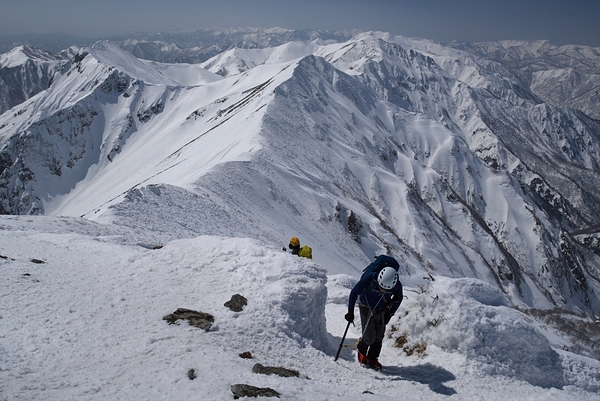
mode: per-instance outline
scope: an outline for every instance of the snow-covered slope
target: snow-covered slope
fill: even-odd
[[[173,65],[139,60],[111,43],[102,42],[80,51],[45,90],[0,117],[0,211],[5,214],[42,214],[93,219],[142,243],[168,246],[175,241],[204,235],[258,241],[246,247],[281,249],[292,235],[313,248],[314,261],[329,274],[331,292],[344,292],[374,255],[388,253],[400,260],[403,283],[423,295],[410,311],[425,310],[435,319],[468,310],[464,320],[458,316],[439,330],[411,317],[397,323],[397,330],[408,331],[415,346],[420,340],[479,363],[490,363],[488,374],[510,376],[544,388],[574,383],[565,378],[561,346],[585,357],[599,358],[598,341],[587,342],[581,338],[600,338],[592,320],[600,313],[600,259],[596,230],[600,206],[600,124],[581,112],[546,104],[517,78],[499,73],[505,66],[437,43],[371,32],[342,43],[293,43],[266,49],[231,50],[203,65]],[[532,346],[507,355],[478,342],[489,333],[506,347],[525,337]],[[326,307],[330,334],[341,335],[335,316],[343,317],[344,304],[337,298]],[[321,328],[307,335],[317,342],[314,352],[328,352]],[[431,294],[428,283],[436,295],[447,294],[449,300],[424,307]],[[518,361],[518,355],[530,351],[546,362]],[[580,322],[586,330],[569,331],[567,322]],[[213,243],[196,245],[201,258],[204,248],[218,247]],[[466,317],[477,316],[483,327]],[[583,380],[595,390],[594,379]],[[422,280],[432,274],[435,284]],[[465,329],[473,333],[458,339]]]
[[[346,324],[342,317],[349,288],[357,278],[346,275],[326,276],[326,271],[316,263],[290,255],[253,239],[206,236],[173,241],[158,249],[148,238],[148,231],[96,224],[88,220],[39,216],[1,216],[0,302],[0,391],[4,399],[17,400],[40,399],[132,400],[233,399],[231,385],[242,384],[273,389],[289,400],[363,400],[373,396],[383,400],[423,400],[442,400],[450,397],[465,400],[543,399],[548,400],[596,400],[600,389],[600,361],[565,350],[572,345],[513,308],[507,296],[497,289],[476,279],[447,279],[436,276],[436,281],[404,279],[407,298],[402,305],[401,319],[393,318],[386,336],[381,360],[386,369],[380,374],[361,369],[348,348],[335,363],[333,356]],[[180,320],[171,326],[162,318],[181,307],[211,314],[215,321],[208,332]],[[269,376],[252,372],[255,363],[298,371],[298,377]],[[236,293],[246,297],[247,305],[238,313],[223,306]],[[350,345],[361,334],[352,326],[345,341]],[[242,359],[239,354],[250,352],[252,359]]]
[[[379,35],[360,35],[349,43],[322,48],[317,54],[341,69],[335,70],[318,59],[307,58],[301,61],[291,79],[282,85],[273,105],[269,109],[262,134],[268,137],[269,166],[284,166],[286,171],[260,171],[278,188],[283,184],[285,201],[312,211],[305,229],[311,238],[327,233],[317,244],[332,238],[346,238],[327,221],[339,220],[344,227],[351,212],[366,223],[357,235],[364,253],[369,254],[383,244],[400,249],[405,245],[420,254],[423,246],[432,269],[451,271],[453,275],[483,275],[496,282],[514,280],[517,290],[530,306],[561,293],[597,291],[597,262],[589,251],[582,264],[572,263],[575,245],[559,229],[592,221],[597,210],[598,154],[598,128],[594,122],[569,112],[536,104],[530,92],[521,97],[514,82],[483,75],[469,59],[448,72],[446,62],[455,52],[430,43],[415,43],[422,54],[379,39]],[[245,199],[260,199],[265,182],[252,189],[243,188],[257,178],[253,169],[224,166],[228,173],[203,178],[203,184],[216,193],[227,192],[236,176],[235,192],[242,189],[246,195],[237,200],[232,196],[235,211],[250,208]],[[297,181],[290,178],[300,178],[302,186],[327,183],[329,193],[310,206],[304,190],[295,196]],[[564,121],[557,124],[539,116],[549,141],[539,143],[540,128],[525,124],[542,111]],[[586,135],[587,148],[568,145],[557,153],[554,147],[560,136],[575,139],[581,134]],[[552,173],[575,169],[589,177],[590,185],[568,186],[588,179]],[[263,205],[270,202],[266,199],[250,214],[270,218]],[[443,238],[432,238],[431,233],[443,232],[449,227],[450,244]],[[292,228],[303,224],[304,215],[290,216]],[[546,282],[537,288],[530,287],[529,280]],[[568,277],[570,283],[554,281],[557,276]],[[382,179],[378,167],[391,174]],[[387,188],[405,188],[390,195]],[[450,251],[438,255],[441,244]],[[289,214],[285,207],[274,215]],[[518,138],[512,132],[524,126]],[[582,293],[582,304],[591,300]],[[551,295],[549,288],[562,288]],[[564,157],[572,148],[574,157]],[[553,137],[545,128],[559,134]],[[586,270],[590,281],[588,286],[585,280]],[[515,178],[522,180],[515,189]],[[471,148],[479,158],[469,155]],[[337,256],[327,264],[335,265]],[[224,186],[222,175],[229,177]],[[414,212],[407,206],[414,202]],[[419,212],[426,205],[427,213]]]
[[[19,46],[0,56],[0,114],[23,102],[43,90],[48,88],[61,64],[65,62],[65,58],[69,52],[67,51],[62,54],[55,55],[29,46]]]
[[[48,90],[22,104],[17,114],[0,117],[3,165],[3,212],[8,213],[46,213],[99,218],[116,203],[116,220],[136,225],[138,207],[161,204],[150,198],[182,188],[194,192],[202,209],[209,203],[211,212],[191,219],[197,223],[178,232],[182,236],[212,232],[204,227],[217,216],[227,216],[228,225],[218,231],[253,236],[277,244],[296,232],[312,241],[332,273],[347,271],[346,263],[358,270],[374,255],[386,250],[402,258],[407,271],[432,270],[451,276],[481,278],[514,295],[529,308],[558,306],[590,313],[599,309],[598,257],[564,233],[593,222],[600,203],[599,187],[600,129],[595,121],[572,112],[536,103],[535,96],[514,82],[479,69],[475,59],[431,42],[416,41],[408,50],[406,39],[370,32],[345,43],[320,46],[292,43],[275,49],[239,51],[209,63],[220,70],[229,64],[237,72],[224,79],[192,65],[170,66],[141,61],[105,42],[81,51]],[[165,225],[173,225],[172,208],[162,205]],[[333,239],[337,243],[332,252],[322,245]],[[151,192],[143,186],[168,184]]]
[[[66,193],[72,204],[80,204],[70,214],[83,214],[122,194],[126,191],[158,174],[165,174],[175,163],[192,174],[177,174],[176,184],[191,182],[216,162],[245,158],[253,137],[219,127],[238,113],[227,113],[222,119],[218,111],[237,102],[253,100],[253,96],[243,92],[253,89],[232,80],[220,83],[221,78],[204,70],[200,75],[197,66],[165,66],[157,69],[110,45],[100,43],[91,49],[81,51],[51,89],[23,104],[19,118],[5,117],[12,122],[10,130],[28,130],[28,136],[12,136],[8,142],[9,149],[18,149],[24,146],[25,151],[35,154],[27,157],[38,158],[38,148],[22,144],[40,141],[46,144],[41,154],[43,160],[38,167],[30,166],[35,184],[30,184],[31,192],[21,198],[20,205],[26,197],[34,210],[47,201],[46,211],[60,213]],[[190,84],[195,74],[195,86],[184,86],[164,72],[175,70],[178,80]],[[139,145],[126,147],[133,153],[127,158],[117,158],[127,142]],[[81,200],[81,191],[85,192],[91,181],[96,183],[88,199]],[[256,70],[250,83],[262,80],[261,72]],[[210,110],[211,114],[203,119],[198,107]],[[198,141],[205,133],[217,129],[214,133],[203,141]],[[32,114],[42,122],[30,124]],[[16,191],[17,180],[7,186]],[[213,143],[218,142],[217,149],[207,144],[206,140]],[[197,85],[213,81],[214,85]],[[55,134],[68,131],[69,136]]]
[[[263,64],[271,64],[286,63],[312,54],[321,47],[314,43],[290,42],[277,47],[271,47],[263,49],[247,49],[233,48],[217,55],[201,64],[202,67],[214,73],[225,77],[238,74]]]
[[[600,72],[600,48],[572,45],[556,46],[547,41],[501,41],[497,42],[468,43],[458,42],[449,45],[478,55],[506,67],[501,73],[514,76],[527,86],[544,102],[554,106],[581,110],[595,119],[600,119]]]

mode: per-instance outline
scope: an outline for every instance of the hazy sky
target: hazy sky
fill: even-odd
[[[319,0],[111,0],[0,0],[0,40],[11,34],[40,33],[63,33],[90,38],[99,38],[132,31],[149,32],[169,31],[183,28],[280,27],[292,29],[315,29],[332,30],[343,29],[380,30],[411,37],[419,37],[445,42],[453,40],[480,41],[510,39],[536,40],[548,39],[557,44],[576,44],[600,46],[600,0]]]

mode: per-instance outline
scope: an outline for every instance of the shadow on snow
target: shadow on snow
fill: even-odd
[[[427,363],[422,365],[401,367],[391,366],[385,366],[380,374],[387,376],[394,380],[402,380],[413,381],[428,385],[431,391],[440,394],[449,396],[457,393],[453,388],[444,385],[444,382],[455,380],[456,378],[454,374],[441,367]]]
[[[445,385],[445,383],[456,379],[455,375],[443,368],[429,363],[421,365],[400,367],[396,366],[384,366],[383,370],[376,374],[376,378],[382,380],[401,380],[412,381],[428,385],[431,391],[443,395],[452,395],[457,393],[454,389]],[[347,338],[344,347],[340,353],[339,359],[352,362],[357,360],[353,352],[356,340]],[[339,346],[341,337],[330,336],[331,340]]]

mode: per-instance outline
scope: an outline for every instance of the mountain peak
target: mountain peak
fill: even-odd
[[[225,219],[236,233],[276,244],[278,232],[298,232],[315,242],[317,248],[332,238],[340,238],[335,248],[325,251],[324,262],[336,269],[340,263],[357,267],[376,253],[390,253],[400,257],[409,273],[430,269],[445,275],[479,277],[514,296],[514,304],[544,308],[556,305],[589,312],[599,304],[600,285],[586,266],[600,265],[584,241],[560,234],[598,223],[593,220],[600,213],[598,125],[594,119],[557,106],[546,105],[531,92],[536,87],[511,72],[503,59],[488,60],[469,52],[425,41],[393,38],[402,44],[386,41],[382,32],[363,33],[341,43],[320,44],[295,41],[263,48],[233,48],[206,62],[209,72],[196,65],[174,65],[138,59],[113,43],[101,42],[82,50],[47,90],[0,117],[2,141],[0,200],[5,213],[52,213],[101,218],[108,215],[137,225],[139,207],[164,216],[165,231],[177,236],[213,234],[215,220]],[[156,209],[165,200],[181,197],[192,197],[205,212],[191,228],[173,227],[172,206]],[[165,185],[158,200],[154,185]],[[186,216],[198,213],[189,205]]]
[[[122,49],[113,43],[106,41],[96,42],[92,47],[81,50],[87,52],[100,63],[108,67],[116,69],[134,78],[149,84],[178,85],[178,83],[166,77],[159,72],[152,68],[149,68],[147,64]]]
[[[38,62],[54,62],[59,59],[57,56],[41,49],[27,45],[23,45],[14,48],[10,51],[1,55],[0,56],[0,68],[13,68],[25,64],[27,61],[32,60]]]
[[[123,326],[116,335],[137,339],[127,323],[142,310],[161,320],[146,300],[187,302],[180,288],[197,298],[199,283],[215,294],[204,303],[221,327],[216,336],[206,332],[205,348],[217,358],[224,342],[238,341],[225,361],[231,374],[217,378],[209,396],[224,398],[227,380],[246,374],[249,365],[234,356],[258,338],[260,360],[272,351],[268,340],[291,341],[280,356],[307,377],[347,364],[342,383],[353,383],[343,395],[326,381],[305,381],[306,397],[361,399],[356,383],[386,398],[412,387],[420,398],[469,393],[483,380],[494,383],[472,397],[484,399],[511,379],[511,397],[521,399],[544,393],[551,397],[595,399],[598,383],[597,313],[600,308],[600,247],[597,229],[600,208],[600,121],[586,115],[584,104],[598,105],[594,51],[581,48],[579,55],[551,49],[539,56],[545,45],[456,44],[452,46],[372,32],[337,41],[335,37],[288,31],[265,34],[248,30],[215,36],[204,31],[184,36],[164,34],[157,40],[120,43],[99,42],[76,53],[37,93],[0,115],[0,214],[47,214],[30,218],[2,217],[3,250],[0,261],[9,274],[9,341],[22,347],[30,345],[10,324],[34,294],[42,317],[48,299],[68,316],[61,335],[73,333],[72,321],[80,321],[80,348],[88,350],[89,325],[72,317],[85,316],[100,324],[96,297],[75,312],[59,305],[74,299],[70,292],[64,299],[54,296],[67,286],[85,299],[90,284],[105,283],[107,302],[118,302],[121,307],[99,311],[110,317],[119,308]],[[373,376],[351,370],[349,351],[337,362],[328,353],[330,339],[344,333],[347,296],[366,265],[382,253],[396,258],[405,295],[400,319],[394,316],[383,346],[388,379],[373,387]],[[153,324],[147,346],[172,351],[173,333],[198,335],[166,324],[159,337]],[[202,43],[211,73],[197,64],[181,63],[201,54],[175,44],[174,37]],[[298,258],[281,250],[293,235],[312,248],[313,260]],[[2,75],[12,88],[25,88],[39,70],[32,60],[22,76]],[[222,305],[235,291],[249,299],[245,311],[233,315]],[[166,385],[191,367],[211,378],[215,370],[212,364],[180,367],[166,361],[174,370]],[[89,393],[88,388],[52,385],[59,394]],[[136,295],[115,296],[115,285],[128,282]],[[154,367],[165,353],[135,353]],[[111,391],[125,364],[100,384]],[[472,365],[486,377],[450,373]],[[217,271],[228,272],[216,287],[208,278]],[[106,346],[101,341],[91,354],[105,359]],[[297,394],[297,383],[280,384],[290,396]],[[46,260],[48,268],[32,268],[29,259]],[[26,385],[33,376],[17,374],[9,377]],[[31,358],[16,356],[19,367],[31,366]],[[177,285],[177,293],[164,290],[166,280]],[[352,327],[348,337],[359,338],[361,329]],[[297,364],[298,351],[312,356]],[[65,355],[73,355],[71,342],[65,342]],[[132,55],[137,52],[155,57],[152,61]],[[161,57],[179,60],[177,64],[159,62]],[[255,325],[257,312],[268,324]],[[88,273],[101,271],[106,281]],[[148,395],[131,388],[142,399]],[[148,280],[130,274],[145,273]]]

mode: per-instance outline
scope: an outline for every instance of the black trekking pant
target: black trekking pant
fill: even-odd
[[[381,351],[382,343],[385,333],[385,321],[384,319],[385,313],[383,309],[375,310],[371,317],[371,311],[368,306],[359,305],[360,316],[363,334],[357,348],[360,353],[370,358],[375,359],[379,357]]]

